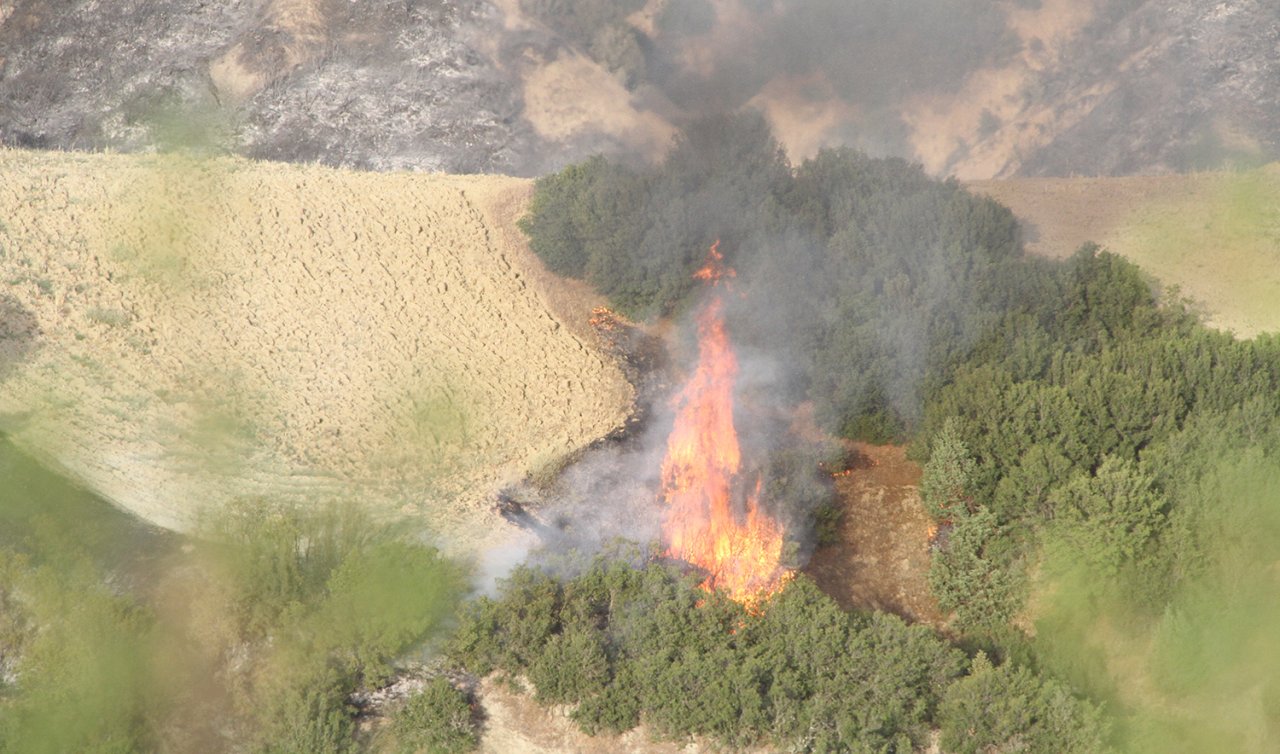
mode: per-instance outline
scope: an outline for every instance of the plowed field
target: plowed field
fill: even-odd
[[[185,529],[203,506],[245,497],[306,503],[345,498],[425,516],[455,541],[484,536],[496,526],[486,498],[495,486],[582,447],[620,425],[631,405],[632,391],[617,366],[598,349],[584,323],[588,297],[547,276],[512,224],[529,197],[531,182],[499,177],[361,173],[318,167],[174,156],[128,156],[0,151],[0,430],[95,491],[152,522]]]

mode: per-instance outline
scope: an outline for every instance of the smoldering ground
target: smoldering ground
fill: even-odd
[[[696,293],[666,340],[672,357],[662,370],[640,374],[638,413],[643,417],[626,432],[599,442],[540,483],[525,482],[508,486],[496,494],[498,508],[515,529],[507,544],[484,555],[480,571],[485,582],[522,561],[555,569],[565,578],[576,574],[564,569],[589,566],[592,554],[628,552],[617,548],[622,541],[638,544],[642,553],[658,557],[664,546],[663,524],[669,512],[663,499],[662,469],[680,401],[681,390],[700,354],[694,317],[706,304],[706,290]],[[749,347],[735,348],[737,367],[734,389],[734,424],[743,464],[734,484],[731,504],[738,519],[746,521],[748,496],[758,496],[762,509],[782,525],[786,536],[785,566],[802,568],[813,548],[813,520],[817,508],[830,502],[832,489],[820,463],[840,451],[837,443],[816,441],[794,428],[796,407],[793,370],[766,350]],[[745,299],[745,292],[729,284],[721,294],[730,299]],[[566,551],[576,551],[582,558],[563,558]],[[733,343],[736,332],[730,327],[729,338]]]

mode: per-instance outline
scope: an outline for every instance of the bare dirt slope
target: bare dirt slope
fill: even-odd
[[[0,151],[0,428],[109,499],[153,522],[182,529],[202,506],[250,496],[298,502],[351,498],[426,516],[454,541],[485,536],[497,528],[485,498],[495,486],[583,446],[621,424],[631,404],[631,386],[567,311],[572,298],[560,294],[553,312],[550,280],[511,226],[530,193],[530,182],[511,178],[355,173],[320,167],[254,163],[246,160]]]
[[[1098,178],[1043,178],[969,182],[970,189],[990,195],[1013,210],[1024,223],[1029,252],[1056,258],[1067,257],[1087,241],[1093,241],[1137,263],[1165,286],[1176,286],[1203,311],[1209,324],[1247,338],[1263,332],[1280,332],[1280,165],[1241,172],[1211,172],[1169,176]]]

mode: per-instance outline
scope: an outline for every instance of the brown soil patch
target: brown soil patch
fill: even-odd
[[[846,608],[878,610],[895,613],[909,620],[940,625],[943,619],[929,590],[927,576],[930,562],[929,537],[931,522],[918,495],[922,469],[906,457],[905,447],[852,443],[854,461],[848,473],[835,479],[837,493],[844,513],[835,543],[818,547],[805,570],[823,590]]]
[[[201,507],[243,497],[303,503],[339,498],[424,516],[451,544],[470,550],[503,530],[487,498],[499,486],[583,447],[623,424],[633,393],[616,363],[560,313],[576,316],[574,295],[564,294],[554,307],[543,294],[555,286],[512,225],[529,195],[529,181],[498,177],[359,173],[312,166],[254,163],[246,160],[0,151],[0,289],[6,310],[22,314],[19,348],[0,337],[0,359],[9,353],[0,387],[0,425],[15,442],[124,508],[164,526],[186,528]]]

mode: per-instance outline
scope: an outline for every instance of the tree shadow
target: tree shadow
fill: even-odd
[[[1025,217],[1019,216],[1018,220],[1020,235],[1020,240],[1024,246],[1026,245],[1038,243],[1042,240],[1042,236],[1040,227]]]
[[[0,294],[0,381],[6,380],[13,370],[20,366],[35,348],[40,330],[35,315],[11,294]]]

